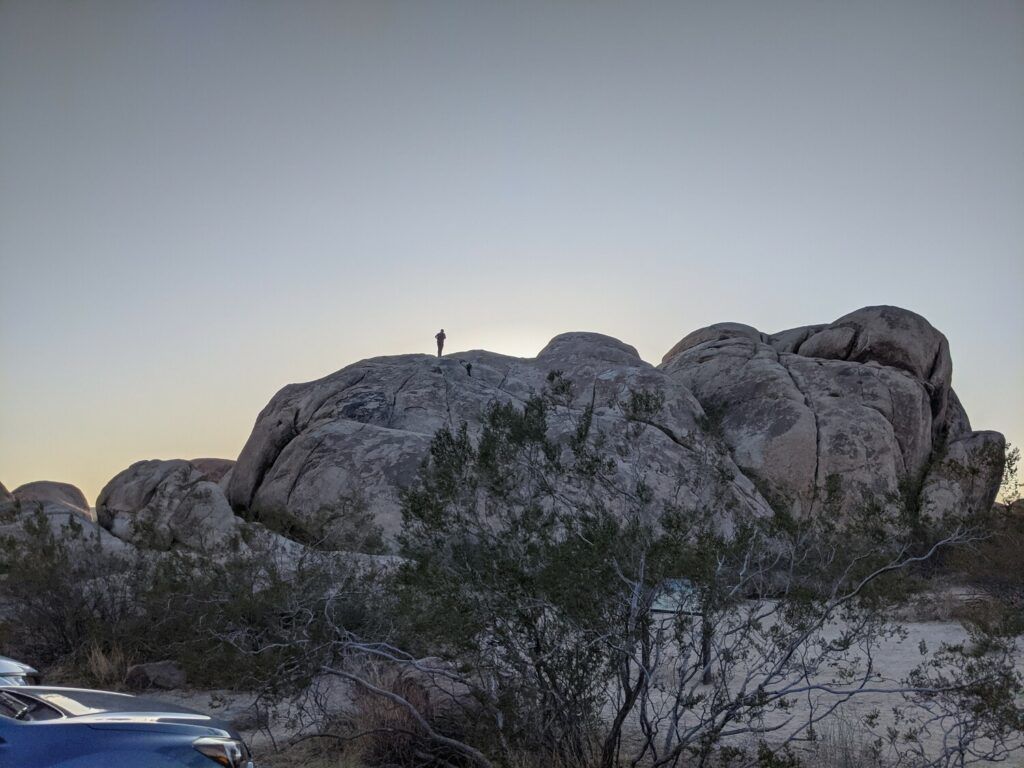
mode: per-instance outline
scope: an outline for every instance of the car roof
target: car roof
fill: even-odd
[[[113,696],[131,698],[135,698],[134,694],[112,691],[104,691],[93,689],[65,686],[41,685],[33,686],[0,686],[0,688],[10,688],[16,692],[24,694],[57,692],[55,693],[69,692],[80,694],[101,694],[105,696]]]
[[[22,675],[29,674],[34,675],[38,674],[37,670],[28,665],[5,656],[0,656],[0,675]]]
[[[0,685],[0,691],[6,691],[18,696],[34,698],[65,713],[65,718],[39,721],[38,725],[50,725],[60,723],[74,723],[91,726],[143,725],[150,727],[194,728],[196,733],[223,734],[238,738],[237,732],[231,725],[211,716],[180,705],[125,693],[79,688],[52,686],[22,686]]]
[[[135,713],[158,713],[172,715],[187,715],[190,719],[194,716],[205,718],[209,717],[190,708],[160,700],[156,700],[119,692],[56,686],[0,686],[0,690],[7,690],[18,695],[34,697],[63,711],[71,717],[108,714]]]

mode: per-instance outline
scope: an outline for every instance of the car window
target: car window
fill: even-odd
[[[57,709],[32,697],[23,695],[9,691],[0,691],[0,715],[19,720],[32,722],[56,719],[63,717],[62,713]]]
[[[0,714],[9,717],[21,717],[25,707],[24,702],[4,692],[0,692]]]

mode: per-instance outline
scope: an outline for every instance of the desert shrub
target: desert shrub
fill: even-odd
[[[61,536],[54,533],[41,510],[24,514],[24,536],[4,542],[0,555],[5,575],[2,594],[3,618],[0,624],[0,641],[9,653],[42,666],[58,664],[85,668],[88,654],[97,650],[134,647],[137,638],[147,634],[147,623],[141,615],[135,601],[135,585],[146,580],[146,570],[142,564],[99,552],[83,537],[82,528],[72,523]]]
[[[354,492],[327,504],[322,505],[314,514],[300,517],[284,508],[261,509],[257,521],[270,530],[313,549],[325,551],[350,551],[373,554],[383,554],[386,549],[381,528],[376,522],[367,502],[361,493]]]
[[[352,692],[352,701],[344,716],[335,720],[320,738],[327,740],[337,757],[368,768],[381,768],[398,765],[462,765],[465,756],[431,738],[409,707],[357,685]],[[461,726],[463,720],[461,709],[450,700],[438,697],[430,682],[409,671],[377,663],[362,665],[359,671],[362,679],[378,690],[393,694],[409,704],[428,723],[431,730],[456,739],[464,737]]]
[[[301,558],[284,560],[271,549],[257,547],[213,557],[187,552],[152,552],[128,550],[126,554],[106,554],[68,530],[57,536],[41,515],[26,520],[26,536],[5,543],[0,558],[5,566],[0,627],[0,646],[3,652],[46,668],[60,667],[64,675],[100,685],[118,685],[128,664],[172,658],[182,664],[196,685],[261,688],[271,695],[303,688],[318,672],[322,659],[314,650],[328,651],[341,628],[364,628],[367,614],[363,600],[373,580],[368,572],[358,573],[331,554],[310,552]]]
[[[312,553],[298,563],[285,566],[264,552],[233,556],[221,562],[203,561],[198,568],[192,558],[167,558],[159,566],[143,604],[166,616],[163,646],[202,683],[261,689],[272,696],[303,689],[317,675],[322,657],[315,652],[318,648],[327,653],[341,628],[362,628],[366,615],[361,592],[353,586],[357,575],[327,557]]]
[[[1024,549],[1024,516],[1018,508],[998,507],[982,519],[984,535],[949,558],[949,569],[955,579],[975,589],[983,597],[965,606],[958,618],[991,628],[1002,626],[1008,634],[1024,633],[1024,569],[1020,568]]]
[[[120,687],[124,684],[128,665],[128,658],[122,649],[116,645],[105,648],[98,644],[93,644],[86,653],[84,666],[87,673],[87,677],[103,687]]]
[[[549,391],[517,405],[491,404],[477,436],[465,427],[437,432],[418,482],[403,495],[405,564],[398,570],[389,611],[396,619],[397,638],[413,656],[393,660],[406,665],[415,657],[438,656],[459,667],[479,706],[463,724],[466,741],[503,764],[531,755],[536,761],[607,768],[636,760],[666,766],[715,765],[722,757],[725,738],[762,736],[769,718],[786,715],[800,695],[827,692],[783,741],[809,739],[837,701],[853,698],[876,685],[870,659],[884,641],[901,635],[891,610],[917,587],[936,553],[975,539],[959,520],[923,520],[911,510],[893,514],[893,499],[870,500],[848,515],[723,521],[720,510],[656,504],[637,465],[634,484],[624,485],[614,469],[624,456],[643,462],[634,442],[654,420],[661,403],[656,395],[634,395],[620,405],[631,426],[619,436],[600,434],[588,408],[574,414],[576,427],[567,441],[553,439],[547,417],[565,402],[565,381],[556,377]],[[1001,634],[982,665],[959,664],[967,649],[943,649],[941,664],[928,656],[912,681],[889,684],[894,710],[944,711],[942,717],[963,717],[964,744],[990,737],[997,757],[1017,721],[1013,713],[992,704],[1020,687],[1012,667],[1012,644]],[[768,752],[736,754],[737,765],[796,765],[799,758],[784,743]],[[909,727],[887,746],[899,760],[925,731]],[[659,619],[653,610],[669,586],[684,603]],[[971,690],[970,680],[983,678],[998,682],[955,701],[946,692]]]
[[[0,650],[43,664],[65,664],[81,678],[116,685],[127,663],[174,657],[198,684],[255,688],[272,697],[312,690],[324,675],[349,684],[353,707],[319,741],[333,743],[325,759],[353,765],[609,768],[625,765],[794,768],[806,757],[793,744],[814,741],[837,706],[866,692],[888,695],[894,725],[864,720],[878,755],[924,767],[1003,759],[1018,745],[1023,725],[1011,632],[1002,622],[977,619],[971,643],[922,651],[922,664],[902,681],[880,681],[872,661],[885,641],[901,636],[891,611],[929,575],[925,566],[947,548],[992,543],[955,520],[924,521],[911,510],[893,515],[891,499],[866,503],[852,513],[799,520],[780,509],[772,519],[745,519],[726,508],[723,492],[711,509],[657,501],[644,481],[642,438],[656,423],[662,401],[657,393],[633,393],[620,405],[627,427],[612,436],[597,429],[592,408],[570,409],[571,385],[553,373],[547,391],[520,404],[492,404],[477,435],[465,426],[436,433],[417,482],[403,492],[403,561],[381,575],[345,555],[308,547],[302,557],[283,558],[254,539],[215,558],[187,552],[104,554],[70,530],[56,537],[43,517],[26,517],[26,536],[0,550]],[[948,752],[925,758],[929,728],[958,733]],[[548,421],[557,409],[571,427],[556,440]],[[842,760],[859,758],[848,743],[836,741]],[[773,731],[772,718],[793,720],[787,733]],[[709,481],[725,487],[730,478],[718,473]],[[841,493],[841,482],[829,482],[829,494]]]

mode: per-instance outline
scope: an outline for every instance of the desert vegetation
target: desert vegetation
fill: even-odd
[[[628,428],[610,435],[595,425],[592,409],[570,409],[573,385],[555,370],[543,391],[520,404],[491,403],[476,434],[462,427],[437,431],[417,479],[402,493],[403,530],[399,557],[359,557],[309,535],[299,558],[287,559],[250,541],[215,555],[181,551],[102,552],[83,531],[55,534],[42,515],[26,515],[27,537],[5,542],[2,560],[4,589],[0,649],[45,667],[54,678],[118,688],[129,663],[170,658],[181,664],[195,686],[253,691],[267,707],[287,701],[293,720],[290,735],[279,736],[277,760],[344,766],[800,766],[959,766],[1020,757],[1023,720],[1015,641],[1021,630],[1019,553],[1024,542],[1024,522],[1006,506],[990,515],[928,516],[904,499],[864,499],[852,514],[839,478],[829,479],[816,516],[796,518],[779,502],[776,515],[759,517],[724,508],[730,474],[708,472],[716,510],[652,494],[639,447],[665,405],[659,392],[636,390],[620,403]],[[899,678],[888,676],[879,662],[886,644],[905,636],[906,607],[952,579],[982,596],[957,615],[969,629],[964,642],[919,647],[920,662]],[[548,425],[553,413],[574,423],[556,439]]]

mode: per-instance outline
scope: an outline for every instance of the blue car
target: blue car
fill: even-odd
[[[0,768],[215,768],[255,768],[249,750],[236,731],[226,724],[189,709],[126,694],[73,688],[0,685]]]

